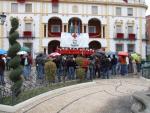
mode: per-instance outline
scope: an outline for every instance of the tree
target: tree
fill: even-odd
[[[21,75],[22,73],[22,68],[20,64],[20,56],[17,55],[17,52],[19,52],[21,48],[20,44],[17,42],[17,38],[19,38],[19,35],[17,31],[16,31],[18,27],[19,23],[17,18],[12,18],[11,21],[11,27],[12,27],[9,33],[9,41],[10,47],[8,51],[8,56],[12,58],[11,59],[9,63],[9,65],[12,69],[9,76],[10,80],[13,82],[13,86],[12,84],[11,89],[14,95],[17,96],[18,96],[21,91],[22,81],[23,83]]]

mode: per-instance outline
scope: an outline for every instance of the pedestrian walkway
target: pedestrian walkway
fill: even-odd
[[[71,86],[55,90],[47,93],[43,95],[39,98],[34,99],[27,102],[27,104],[23,104],[21,108],[16,112],[19,113],[103,113],[102,110],[108,107],[109,109],[112,105],[109,104],[110,100],[114,99],[123,98],[121,97],[131,96],[134,92],[139,91],[141,92],[149,89],[150,83],[144,79],[140,78],[128,78],[124,77],[124,78],[119,77],[121,78],[111,79],[96,80],[94,81],[89,83],[85,83],[81,85],[79,85]],[[130,113],[128,112],[123,112],[123,111],[119,113]],[[107,113],[109,112],[104,112]]]

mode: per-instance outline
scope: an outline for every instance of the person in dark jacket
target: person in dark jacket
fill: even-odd
[[[58,82],[61,82],[62,70],[63,66],[62,68],[62,57],[60,56],[58,57],[54,60],[54,61],[56,65],[57,69],[56,68],[56,73],[58,80]]]
[[[35,61],[36,63],[37,77],[37,78],[42,80],[43,78],[44,80],[44,62],[45,64],[44,58],[42,53],[41,53],[36,57]]]
[[[106,57],[103,57],[101,61],[102,67],[103,79],[107,78],[108,80],[109,78],[109,71],[111,64],[109,58],[105,56]]]
[[[5,85],[4,76],[5,67],[5,63],[3,59],[2,60],[2,55],[0,55],[0,85]]]
[[[71,80],[75,79],[75,73],[76,63],[73,57],[72,57],[67,61],[68,73],[68,79]]]
[[[111,60],[112,70],[112,74],[115,75],[117,74],[116,69],[117,63],[117,59],[115,55],[113,55],[113,58]]]

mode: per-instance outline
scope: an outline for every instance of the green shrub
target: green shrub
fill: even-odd
[[[13,83],[12,87],[11,85],[11,89],[12,91],[14,96],[18,96],[20,93],[21,91],[22,81],[23,83],[21,75],[22,71],[22,69],[20,65],[20,58],[21,57],[17,56],[17,52],[19,52],[21,47],[19,43],[18,43],[16,39],[19,38],[19,34],[18,34],[17,30],[19,23],[17,18],[12,18],[11,21],[11,29],[9,33],[9,44],[11,45],[8,51],[8,56],[12,58],[11,59],[9,65],[12,69],[9,76],[10,79]]]
[[[78,80],[79,78],[81,82],[83,79],[84,81],[85,73],[86,75],[85,70],[86,69],[84,69],[80,67],[81,68],[78,68],[76,72]]]
[[[14,45],[10,47],[8,51],[8,56],[14,57],[18,54],[16,53],[19,52],[21,47],[19,43],[17,42],[13,44]],[[15,41],[14,40],[14,42],[15,42]]]
[[[17,82],[20,78],[18,77],[21,73],[22,75],[22,67],[20,67],[22,66],[18,67],[14,70],[12,70],[9,76],[9,77],[13,82]]]
[[[10,67],[14,69],[19,65],[20,65],[20,56],[17,56],[12,59],[14,60],[10,60],[9,65]]]
[[[19,35],[16,30],[15,32],[10,35],[12,36],[9,36],[9,40],[11,45],[14,45],[12,44],[16,43],[16,41],[19,36]]]
[[[50,61],[49,61],[45,63],[45,68],[44,66],[46,78],[49,82],[50,84],[50,82],[54,82],[55,81],[56,69],[56,64],[54,62]]]

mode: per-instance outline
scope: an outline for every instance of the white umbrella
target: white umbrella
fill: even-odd
[[[61,54],[57,52],[53,52],[55,53],[52,53],[48,56],[50,57],[54,57],[62,55]]]
[[[25,51],[20,51],[16,54],[19,55],[26,55],[29,54]]]

